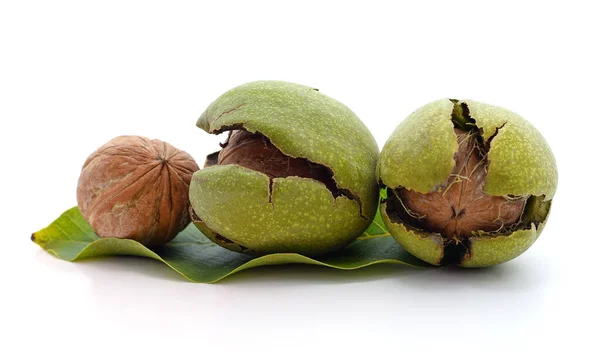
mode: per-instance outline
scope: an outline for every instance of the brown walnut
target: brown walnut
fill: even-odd
[[[488,232],[499,231],[519,222],[526,203],[527,197],[517,197],[513,199],[507,197],[486,195],[484,190],[487,173],[487,152],[489,148],[481,141],[478,132],[472,131],[466,131],[455,128],[459,146],[458,150],[455,154],[455,167],[445,183],[441,187],[439,191],[423,194],[404,188],[395,189],[396,196],[402,201],[404,210],[415,225],[430,231],[437,232],[448,239],[459,239],[471,236],[473,232],[481,231]]]
[[[77,197],[79,209],[86,220],[100,237],[112,237],[133,239],[147,246],[153,246],[168,242],[190,223],[189,210],[189,186],[192,175],[199,168],[191,156],[163,141],[137,136],[120,136],[113,139],[90,155],[84,164],[80,176],[77,189]]]
[[[251,133],[245,130],[233,130],[223,148],[218,155],[217,164],[222,165],[235,164],[264,173],[271,178],[282,178],[290,176],[295,176],[314,179],[324,183],[329,190],[331,190],[334,195],[338,194],[337,188],[332,176],[332,172],[322,165],[313,163],[303,158],[296,158],[285,155],[264,136],[258,133]]]

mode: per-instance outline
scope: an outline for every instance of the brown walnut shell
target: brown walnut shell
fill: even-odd
[[[77,198],[79,209],[86,220],[100,237],[112,237],[133,239],[147,246],[153,246],[170,241],[190,223],[189,209],[189,186],[192,175],[199,168],[191,156],[163,141],[137,136],[119,136],[106,143],[89,156],[82,168],[77,189]]]
[[[217,165],[223,165],[234,164],[262,172],[272,178],[284,178],[290,176],[295,176],[305,178],[310,178],[322,182],[335,196],[340,194],[332,178],[332,172],[323,166],[309,161],[303,158],[296,158],[285,155],[270,142],[265,136],[258,133],[251,133],[244,130],[233,130],[217,157]]]
[[[528,197],[520,197],[508,198],[504,196],[497,196],[487,195],[484,190],[487,173],[487,147],[478,141],[476,132],[470,131],[465,131],[455,128],[458,142],[458,151],[454,154],[455,165],[446,182],[440,186],[440,190],[423,194],[406,188],[397,188],[397,195],[403,202],[405,208],[411,218],[416,219],[413,223],[430,231],[437,232],[448,239],[459,239],[471,237],[473,231],[493,232],[507,228],[519,222]]]

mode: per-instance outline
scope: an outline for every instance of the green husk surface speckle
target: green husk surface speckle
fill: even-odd
[[[558,179],[556,161],[549,146],[539,131],[531,124],[519,115],[506,109],[469,100],[464,102],[468,105],[471,117],[476,121],[486,141],[497,131],[497,135],[493,138],[488,156],[489,162],[487,179],[485,188],[486,194],[499,196],[514,195],[544,195],[547,200],[551,200],[555,193]]]
[[[471,251],[469,257],[459,264],[464,267],[483,267],[495,265],[508,261],[520,255],[524,252],[534,243],[538,236],[535,225],[531,224],[528,229],[517,230],[509,235],[486,235],[470,238],[471,246]]]
[[[387,187],[394,188],[401,186],[423,193],[434,191],[436,187],[445,181],[454,167],[453,155],[458,149],[458,144],[451,119],[454,104],[448,99],[442,99],[429,104],[417,110],[405,119],[394,131],[382,149],[379,164],[379,177]]]
[[[392,220],[386,211],[387,203],[381,203],[380,211],[384,222],[391,234],[402,246],[406,250],[420,259],[432,265],[439,265],[443,255],[443,238],[439,235],[413,229],[401,222]]]
[[[234,164],[203,169],[195,173],[190,188],[191,203],[195,212],[205,225],[233,242],[246,247],[251,251],[261,253],[273,251],[306,254],[321,254],[341,247],[361,234],[371,222],[360,216],[360,208],[356,201],[351,200],[344,196],[334,198],[322,183],[309,179],[296,177],[274,178],[270,188],[267,175]]]

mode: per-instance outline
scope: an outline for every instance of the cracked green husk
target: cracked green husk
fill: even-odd
[[[383,147],[377,169],[378,177],[385,187],[392,189],[403,187],[422,193],[438,191],[453,169],[455,163],[453,158],[458,149],[458,142],[454,132],[453,113],[458,126],[472,127],[462,114],[457,116],[455,106],[466,106],[485,142],[491,140],[488,156],[488,172],[484,190],[486,194],[497,196],[530,196],[530,202],[522,217],[522,223],[515,229],[506,233],[477,233],[470,238],[472,251],[458,264],[467,267],[478,267],[494,265],[513,259],[528,249],[539,236],[547,220],[558,181],[556,162],[549,146],[539,131],[521,116],[503,108],[469,100],[459,100],[441,99],[428,104],[412,113],[398,126]],[[393,221],[387,213],[387,205],[384,200],[380,207],[384,222],[397,241],[412,254],[429,263],[439,266],[443,256],[443,237],[439,234],[418,229],[403,221]]]
[[[328,167],[332,172],[337,187],[349,194],[336,197],[319,181],[297,177],[273,178],[271,188],[266,174],[235,165],[213,165],[195,173],[190,186],[190,201],[196,217],[196,226],[218,244],[231,250],[262,254],[278,252],[289,252],[316,255],[339,249],[356,238],[368,227],[376,212],[379,192],[375,176],[379,148],[370,132],[352,111],[339,102],[310,87],[279,81],[260,81],[241,85],[225,93],[212,103],[199,119],[196,125],[210,133],[219,133],[227,130],[242,129],[266,136],[274,146],[286,155],[307,160]]]

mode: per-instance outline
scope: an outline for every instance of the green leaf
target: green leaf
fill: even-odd
[[[61,259],[68,261],[75,261],[88,258],[113,255],[131,255],[152,258],[162,262],[192,282],[214,283],[234,273],[250,268],[265,265],[273,265],[297,263],[318,265],[345,270],[356,269],[379,263],[399,263],[411,266],[429,266],[406,252],[388,233],[379,213],[368,230],[356,240],[340,251],[330,255],[314,258],[292,253],[271,254],[259,257],[255,257],[227,250],[213,243],[191,224],[166,245],[152,250],[133,240],[113,238],[99,238],[86,222],[76,206],[66,211],[46,228],[32,234],[31,239],[43,249]]]

